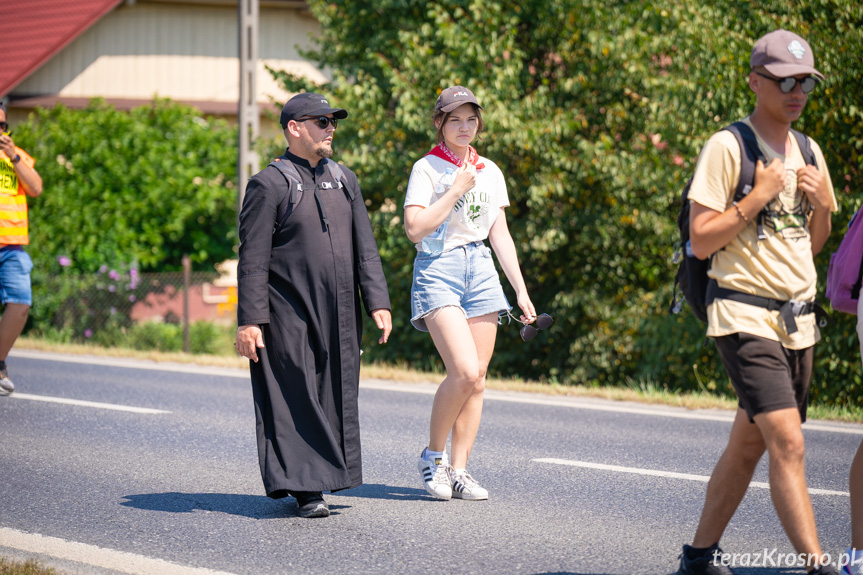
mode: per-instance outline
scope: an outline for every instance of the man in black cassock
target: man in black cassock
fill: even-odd
[[[265,490],[270,498],[295,497],[302,517],[327,517],[330,511],[321,493],[356,487],[363,484],[357,398],[358,394],[362,324],[360,299],[382,333],[378,343],[386,343],[392,326],[387,286],[368,214],[355,174],[344,166],[331,164],[332,142],[338,120],[348,117],[344,109],[333,109],[322,95],[305,93],[293,97],[283,108],[280,120],[289,148],[278,161],[292,163],[301,182],[289,180],[275,162],[250,179],[239,218],[238,315],[237,352],[249,358],[256,416],[258,453]]]

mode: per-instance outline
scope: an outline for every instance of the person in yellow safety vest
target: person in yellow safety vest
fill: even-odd
[[[14,391],[14,385],[9,378],[6,363],[7,355],[25,326],[32,300],[30,273],[33,264],[28,254],[24,251],[23,246],[29,244],[27,208],[26,196],[38,197],[43,191],[42,179],[34,168],[35,160],[23,150],[15,146],[10,136],[5,106],[0,101],[0,301],[5,307],[0,318],[0,394],[7,395]]]

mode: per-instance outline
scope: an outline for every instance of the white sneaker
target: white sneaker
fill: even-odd
[[[449,465],[447,454],[443,452],[442,457],[432,460],[425,459],[426,449],[424,449],[418,461],[418,469],[422,477],[425,488],[433,497],[445,500],[450,500],[453,495],[452,487],[449,476],[447,472]]]
[[[15,387],[12,381],[8,377],[7,371],[4,367],[4,369],[0,369],[0,395],[6,395],[10,394],[14,391]]]
[[[452,497],[467,500],[488,500],[488,491],[482,487],[466,472],[457,473],[453,467],[449,466],[448,473],[452,486]]]

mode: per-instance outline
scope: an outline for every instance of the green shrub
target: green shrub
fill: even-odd
[[[95,272],[102,266],[132,265],[142,271],[180,270],[182,256],[187,253],[196,268],[210,270],[214,264],[233,257],[236,241],[236,129],[222,120],[208,119],[193,108],[161,99],[127,112],[118,110],[98,98],[85,109],[71,110],[60,104],[50,109],[37,109],[27,121],[15,126],[16,144],[29,152],[37,161],[36,167],[45,182],[42,196],[30,200],[30,252],[36,268],[48,267],[60,256],[66,257],[79,272]]]
[[[401,224],[402,206],[412,164],[434,144],[429,112],[441,88],[454,84],[470,86],[484,107],[487,131],[475,146],[505,173],[511,203],[507,216],[530,294],[537,309],[556,318],[553,328],[524,345],[513,326],[500,329],[491,374],[587,385],[623,385],[636,381],[659,389],[731,392],[712,343],[704,346],[704,326],[688,313],[676,317],[668,313],[675,267],[670,263],[680,191],[694,168],[698,152],[711,133],[749,113],[754,101],[747,85],[749,53],[756,38],[780,26],[808,38],[827,81],[817,88],[798,127],[815,138],[824,150],[844,212],[835,218],[837,232],[855,203],[847,194],[863,189],[863,71],[857,61],[863,50],[863,5],[842,0],[750,3],[729,0],[686,2],[547,0],[526,3],[503,0],[444,0],[427,4],[398,0],[311,1],[309,5],[321,25],[320,48],[305,55],[332,71],[333,82],[321,87],[284,73],[276,74],[290,90],[318,90],[351,114],[339,127],[335,143],[339,158],[358,173],[380,246],[394,307],[394,336],[386,347],[373,344],[377,330],[367,329],[365,359],[426,366],[437,358],[431,340],[408,325],[412,251]],[[826,330],[818,352],[812,396],[823,402],[863,402],[857,344],[848,318],[836,318]],[[840,234],[836,233],[817,262],[822,277]],[[504,284],[511,303],[516,299]]]
[[[169,352],[182,351],[183,337],[182,326],[170,323],[147,321],[136,325],[129,329],[126,338],[127,343],[131,348],[141,350],[153,350]]]
[[[204,354],[223,355],[235,353],[233,342],[235,341],[236,325],[222,325],[207,321],[198,321],[190,323],[189,332],[189,352],[195,354]]]

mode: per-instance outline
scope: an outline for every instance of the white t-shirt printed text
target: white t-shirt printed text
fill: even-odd
[[[444,251],[473,242],[485,240],[499,213],[500,208],[508,206],[509,202],[505,181],[501,170],[492,161],[480,156],[477,162],[486,166],[476,172],[476,185],[456,202],[447,228]],[[404,206],[416,206],[427,207],[433,203],[435,188],[447,169],[458,169],[452,163],[436,156],[428,155],[418,160],[413,166],[407,190]],[[422,252],[421,243],[417,243],[417,250]]]

